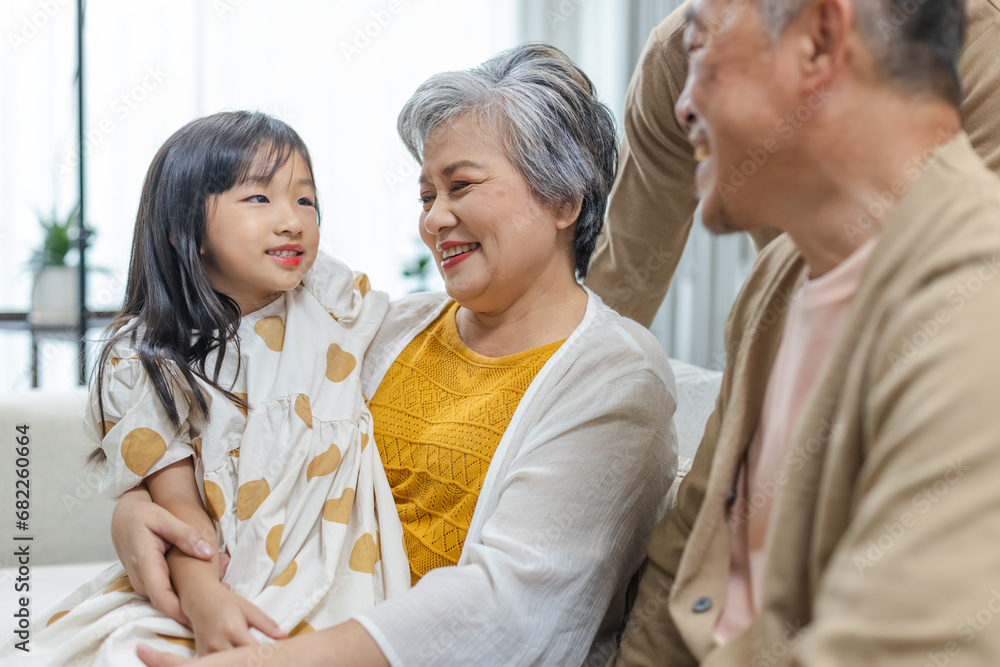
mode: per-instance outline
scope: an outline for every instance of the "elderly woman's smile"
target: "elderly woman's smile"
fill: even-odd
[[[461,244],[457,242],[449,241],[449,242],[438,244],[437,249],[442,259],[441,265],[442,269],[449,268],[468,256],[469,253],[481,247],[479,243],[465,244]],[[451,258],[457,258],[452,263]]]

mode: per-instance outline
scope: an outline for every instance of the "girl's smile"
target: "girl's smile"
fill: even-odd
[[[281,264],[291,267],[297,267],[301,262],[304,252],[301,245],[297,244],[284,244],[284,245],[268,250],[266,254]]]

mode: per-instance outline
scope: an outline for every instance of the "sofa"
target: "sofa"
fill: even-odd
[[[0,616],[10,619],[20,596],[28,595],[33,618],[109,564],[116,558],[110,539],[110,519],[114,504],[97,492],[101,476],[85,465],[85,458],[93,446],[82,431],[82,417],[87,398],[86,388],[56,391],[34,390],[0,396],[0,475],[4,513],[0,525],[0,591]],[[718,393],[721,373],[672,360],[678,394],[678,406],[674,422],[678,437],[679,474],[660,507],[661,513],[672,506],[678,482],[687,471]],[[30,508],[17,510],[15,494],[18,480],[28,481]],[[26,583],[14,550],[28,547],[29,569]],[[27,511],[26,530],[18,529],[16,512]],[[19,426],[26,426],[27,445],[18,445]],[[28,585],[31,591],[15,593],[15,585]],[[28,447],[28,457],[19,457],[18,448]]]

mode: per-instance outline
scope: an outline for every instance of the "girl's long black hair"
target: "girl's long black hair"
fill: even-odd
[[[126,340],[136,351],[173,426],[181,427],[176,400],[187,400],[192,414],[207,417],[208,404],[196,377],[216,388],[236,404],[246,408],[246,401],[218,383],[228,343],[235,343],[235,353],[239,359],[238,329],[241,313],[236,301],[210,287],[200,256],[211,198],[253,178],[270,179],[294,154],[300,154],[312,175],[312,164],[307,148],[298,134],[286,123],[260,112],[238,111],[219,113],[190,122],[172,135],[157,152],[146,174],[137,213],[125,299],[121,311],[114,317],[94,372],[102,430],[106,433],[102,390],[105,369],[116,346]],[[103,463],[104,451],[100,447],[89,456],[92,463]],[[208,355],[218,349],[213,368],[206,368]]]

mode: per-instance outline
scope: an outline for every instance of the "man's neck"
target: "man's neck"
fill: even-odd
[[[816,143],[817,149],[804,158],[819,168],[812,171],[813,185],[804,187],[801,196],[791,199],[778,218],[805,258],[812,277],[818,277],[836,267],[859,247],[877,234],[939,147],[952,140],[961,129],[958,112],[946,103],[933,100],[918,101],[895,94],[887,94],[879,99],[870,99],[855,108],[843,108],[824,135],[828,141]]]

